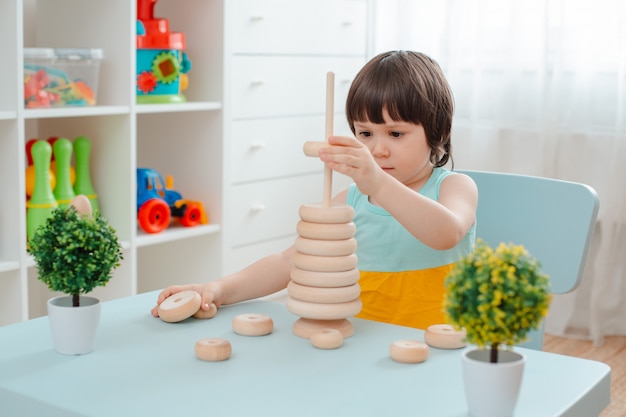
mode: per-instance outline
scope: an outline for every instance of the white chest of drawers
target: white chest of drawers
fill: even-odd
[[[225,194],[224,205],[224,274],[236,271],[265,255],[284,249],[293,242],[300,204],[322,201],[323,166],[317,159],[304,157],[301,144],[309,140],[324,140],[325,84],[327,71],[335,72],[335,133],[351,135],[344,116],[345,99],[352,79],[367,59],[367,15],[370,8],[368,0],[235,0],[226,11],[226,24],[231,26],[232,37],[226,40],[225,79],[228,84],[225,111]],[[333,186],[336,192],[350,180],[335,174]]]

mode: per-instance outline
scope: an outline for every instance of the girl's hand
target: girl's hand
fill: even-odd
[[[166,299],[172,295],[185,290],[192,290],[197,292],[201,295],[202,299],[200,308],[204,311],[209,311],[212,302],[219,308],[221,304],[221,288],[219,282],[210,282],[205,284],[194,284],[171,286],[166,288],[159,294],[156,306],[152,308],[151,313],[154,317],[159,317],[158,310],[159,305]]]
[[[353,179],[360,191],[366,195],[371,195],[375,193],[382,184],[385,173],[378,165],[366,146],[354,138],[341,136],[332,136],[328,138],[328,143],[334,146],[329,146],[321,148],[319,154],[321,161],[325,162],[333,170],[348,176]]]

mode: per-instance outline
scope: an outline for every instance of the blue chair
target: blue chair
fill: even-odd
[[[541,262],[543,272],[549,276],[552,293],[563,294],[574,290],[581,281],[597,216],[599,205],[599,199],[594,189],[584,184],[553,179],[505,173],[458,170],[472,177],[478,187],[479,198],[477,213],[477,236],[494,248],[501,242],[522,245]],[[519,346],[541,350],[543,345],[543,323],[539,330],[530,333],[528,339]]]

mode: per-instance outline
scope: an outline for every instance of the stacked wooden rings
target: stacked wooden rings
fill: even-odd
[[[302,205],[299,211],[300,220],[297,226],[298,237],[295,243],[296,252],[293,258],[293,266],[288,291],[287,308],[293,313],[306,319],[325,320],[345,319],[358,313],[361,309],[359,278],[359,272],[357,268],[357,258],[355,254],[356,242],[354,235],[356,228],[352,221],[354,214],[353,208],[347,205],[324,207],[320,205]]]

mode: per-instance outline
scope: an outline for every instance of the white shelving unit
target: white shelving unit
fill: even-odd
[[[346,75],[337,82],[347,83],[366,58],[365,23],[368,0],[311,1],[261,0],[168,0],[157,0],[154,16],[169,19],[170,31],[185,32],[186,52],[192,64],[185,104],[141,105],[135,104],[135,70],[136,0],[4,0],[0,2],[0,50],[4,63],[0,80],[0,169],[3,203],[0,207],[0,326],[46,314],[46,300],[53,295],[37,278],[36,266],[26,252],[25,143],[31,138],[87,136],[91,141],[91,174],[103,215],[109,219],[123,241],[124,261],[107,286],[94,290],[93,295],[105,300],[132,295],[177,283],[200,282],[216,278],[290,242],[295,231],[298,205],[321,197],[321,165],[300,155],[304,140],[322,140],[325,72],[331,70]],[[103,48],[104,57],[100,69],[98,102],[95,106],[46,109],[23,109],[23,51],[25,47]],[[144,234],[136,225],[136,170],[147,166],[174,177],[175,187],[185,198],[203,201],[211,224],[190,228],[174,226],[157,235]],[[289,216],[266,216],[274,206],[290,212]],[[343,130],[343,107],[337,106],[338,132]],[[348,86],[339,83],[337,103]],[[258,83],[261,72],[267,76],[264,85]],[[264,202],[249,199],[257,194]],[[331,31],[325,29],[328,22],[333,22]],[[345,31],[339,39],[337,30]],[[255,229],[260,222],[265,228]]]

